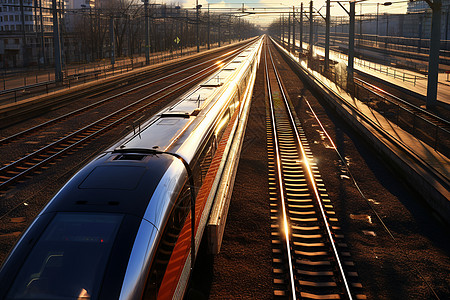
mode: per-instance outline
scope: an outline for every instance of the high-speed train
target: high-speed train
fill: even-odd
[[[211,205],[207,197],[192,202],[192,197],[197,195],[217,151],[217,147],[230,120],[239,116],[244,93],[253,84],[252,79],[259,58],[262,40],[259,39],[207,80],[141,125],[140,129],[130,134],[93,160],[71,178],[46,206],[23,235],[4,263],[0,271],[0,299],[14,300],[21,299],[76,299],[181,299],[185,293],[192,267],[191,245],[199,245]]]

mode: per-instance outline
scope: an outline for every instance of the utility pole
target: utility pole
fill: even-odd
[[[23,67],[27,67],[28,63],[28,59],[27,50],[28,46],[27,45],[25,27],[25,18],[24,9],[23,0],[20,0],[19,3],[20,11],[21,15],[22,39],[22,59]]]
[[[162,50],[164,51],[169,50],[167,43],[167,17],[166,5],[163,5],[162,8],[163,26],[163,31],[162,46]]]
[[[362,3],[360,3],[360,7],[359,24],[359,32],[358,43],[358,47],[361,47],[362,39],[362,24],[363,20],[362,15]]]
[[[242,18],[238,17],[238,24],[237,28],[239,28],[240,30],[241,26],[241,19]],[[242,31],[238,30],[238,40],[241,41],[241,32]]]
[[[239,30],[238,31],[239,40],[240,42],[243,38],[242,35],[242,31],[240,30],[241,28],[241,17],[238,17],[238,26]],[[242,13],[244,13],[244,3],[242,3]],[[242,23],[244,23],[243,21]]]
[[[280,14],[279,30],[279,38],[282,39],[282,14]]]
[[[441,18],[442,4],[441,0],[434,0],[432,3],[430,0],[426,0],[426,1],[432,10],[431,38],[430,44],[430,48],[428,70],[427,90],[426,105],[427,109],[435,107],[437,102],[438,75],[439,69],[440,36],[441,32]]]
[[[109,28],[110,32],[110,42],[111,60],[111,64],[114,68],[115,62],[115,43],[114,24],[114,18],[112,15],[110,18],[110,24]]]
[[[379,27],[379,3],[377,3],[376,21],[376,47],[378,47],[378,43]]]
[[[199,33],[199,9],[198,0],[196,0],[196,36],[197,52],[200,52],[200,48]]]
[[[303,53],[303,2],[301,3],[300,14],[300,39],[299,43],[300,53]]]
[[[218,18],[218,47],[221,47],[221,16],[219,13]]]
[[[231,44],[232,37],[231,36],[231,25],[232,17],[230,14],[229,19],[228,28],[228,32],[229,44]]]
[[[186,31],[185,29],[186,34],[189,33],[189,12],[186,8]],[[188,45],[190,45],[190,39],[185,38],[187,39],[186,40],[185,46],[187,49]]]
[[[37,9],[38,5],[37,4],[37,0],[34,0],[34,21],[35,31],[36,37],[35,35],[36,41],[37,42],[38,40],[38,26]],[[40,61],[41,53],[41,49],[39,46],[37,61],[38,69],[40,70],[41,65]]]
[[[355,35],[355,1],[351,1],[349,2],[350,6],[350,11],[349,11],[339,2],[337,2],[341,7],[349,16],[349,27],[348,54],[348,58],[347,69],[348,73],[347,80],[348,81],[353,82],[354,64],[354,57]],[[348,82],[347,83],[348,86]]]
[[[186,9],[186,30],[184,31],[186,36],[186,43],[184,43],[186,48],[186,53],[187,51],[187,47],[191,45],[191,41],[190,37],[188,40],[189,28],[189,10]]]
[[[180,50],[180,57],[183,53],[183,49],[181,46],[181,44],[182,46],[180,37],[184,38],[183,37],[183,32],[182,34],[183,28],[183,26],[180,26],[180,11],[181,7],[176,5],[175,10],[177,12],[176,23],[177,24],[176,29],[177,35],[176,33],[177,45],[176,47]]]
[[[61,49],[60,37],[59,28],[59,20],[57,12],[56,0],[52,0],[53,25],[53,32],[54,48],[54,52],[55,74],[55,81],[59,83],[60,82],[62,82],[63,78],[62,70]]]
[[[293,52],[295,56],[296,44],[296,40],[295,29],[296,25],[295,27],[296,22],[295,15],[295,6],[293,6],[293,19],[292,32],[293,32],[292,36],[293,44],[292,42],[293,46]]]
[[[182,8],[178,9],[178,13],[176,14],[178,14],[179,22],[181,22],[180,27],[180,37],[181,35],[180,43],[179,48],[180,46],[180,54],[182,57],[183,51],[184,38],[183,31],[183,26],[184,28],[180,14],[181,9]]]
[[[450,6],[447,6],[446,19],[445,25],[446,23],[445,30],[445,40],[449,41],[449,29],[448,31],[449,27],[449,20]]]
[[[210,48],[210,5],[208,2],[208,24],[207,35],[207,39],[208,51]]]
[[[423,32],[422,28],[423,20],[423,15],[421,14],[419,18],[419,37],[418,46],[418,50],[417,50],[419,54],[421,52],[422,36],[422,32]]]
[[[386,33],[385,44],[385,48],[388,48],[388,44],[389,28],[389,15],[387,14],[385,14],[386,22]]]
[[[144,0],[145,18],[145,49],[146,65],[149,65],[150,63],[150,56],[149,37],[149,18],[148,7],[149,3],[148,0]]]
[[[378,2],[377,4],[377,15],[376,22],[376,47],[378,47],[378,43],[379,27],[379,6],[380,4]],[[386,19],[386,36],[388,36],[388,29],[389,21],[387,17],[387,15],[385,15]],[[386,2],[382,3],[383,6],[388,6],[392,5],[392,2]],[[387,49],[387,37],[386,40],[385,46]],[[360,30],[361,32],[361,27]],[[420,41],[419,42],[420,44]]]
[[[355,35],[355,3],[354,1],[350,1],[350,10],[349,17],[350,15],[349,28],[349,42],[348,63],[348,71],[349,77],[352,81],[353,77],[354,67],[354,55]]]
[[[42,53],[44,61],[44,65],[47,65],[47,57],[45,49],[44,35],[43,20],[42,4],[42,0],[39,0],[39,5],[40,15],[39,19],[40,25],[40,38]]]
[[[95,51],[94,46],[95,42],[93,36],[94,34],[93,29],[94,29],[92,17],[92,8],[90,4],[89,5],[89,15],[90,33],[90,38],[91,46],[90,44],[91,53],[91,57],[90,61],[94,61]],[[130,30],[129,32],[129,37],[130,35]],[[131,45],[130,48],[131,50]]]
[[[287,49],[290,53],[291,45],[291,19],[290,15],[291,16],[290,12],[288,12],[288,40]]]
[[[62,0],[58,0],[57,6],[58,22],[59,26],[60,44],[61,62],[61,66],[62,70],[64,67],[64,63],[66,60],[65,53],[65,47],[64,40],[65,39],[61,38],[63,32],[63,28],[61,20],[62,20],[62,16],[64,15],[64,6],[62,2]]]
[[[313,1],[310,1],[310,9],[309,13],[310,25],[309,44],[309,54],[311,58],[313,55],[313,23]]]
[[[325,23],[326,21],[325,36],[325,65],[324,67],[326,71],[329,69],[329,62],[330,42],[330,0],[326,0],[326,16]]]

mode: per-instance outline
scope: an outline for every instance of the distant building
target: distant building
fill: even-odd
[[[422,12],[429,10],[430,8],[426,1],[415,1],[411,2],[408,2],[407,7],[407,13]]]
[[[427,3],[425,2],[427,1],[420,0],[418,1],[408,2],[407,7],[407,13],[413,13],[420,12],[431,11],[431,9]],[[450,6],[450,0],[442,0],[442,10],[443,12],[447,12],[449,10]]]
[[[407,42],[417,45],[421,43],[424,47],[428,45],[431,34],[432,12],[428,4],[424,1],[408,2],[407,13],[396,14],[392,13],[369,14],[365,14],[363,18],[356,19],[356,34],[362,33],[366,35],[377,35],[380,37],[397,37],[411,39]],[[441,49],[450,50],[450,0],[442,0],[441,21]],[[333,30],[337,32],[348,32],[348,18],[344,17],[335,17],[335,25]],[[404,44],[408,41],[403,40]]]
[[[424,1],[420,0],[420,1],[409,2],[407,8],[407,15],[411,16],[407,20],[404,25],[406,28],[405,32],[406,36],[416,37],[429,39],[431,32],[432,15],[432,11],[429,5]],[[442,0],[441,17],[441,40],[450,40],[450,0]],[[448,47],[448,43],[444,46]]]
[[[64,20],[65,22],[66,30],[69,32],[73,31],[74,27],[79,23],[84,21],[84,15],[88,15],[92,10],[96,8],[96,0],[65,0],[65,7],[66,11]]]
[[[16,67],[27,66],[31,64],[37,64],[39,59],[43,63],[52,51],[51,34],[53,30],[53,20],[50,8],[52,3],[50,0],[0,0],[0,67]]]
[[[7,68],[26,67],[39,64],[48,65],[53,61],[53,25],[52,0],[0,0],[0,68]],[[58,8],[60,8],[61,28],[65,33],[69,33],[74,29],[76,25],[85,22],[90,10],[95,8],[95,0],[56,0]],[[69,41],[62,41],[63,47],[65,42],[67,47],[72,47]]]
[[[82,54],[86,52],[92,45],[92,32],[94,25],[95,27],[94,21],[98,0],[66,0],[65,5],[64,24],[65,28],[64,43],[64,54],[66,55],[65,59],[66,63],[79,62],[82,60]],[[89,51],[89,56],[83,57],[89,61],[93,61],[92,51]],[[80,43],[80,38],[91,41],[88,45]]]
[[[89,9],[90,8],[94,8],[96,2],[93,0],[74,0],[70,1],[66,1],[66,9],[81,9],[85,8]]]

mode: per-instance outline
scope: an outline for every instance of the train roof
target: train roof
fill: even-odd
[[[128,149],[156,149],[162,151],[169,149],[184,132],[189,125],[194,122],[196,118],[202,116],[202,111],[213,104],[215,98],[226,86],[235,77],[237,72],[248,58],[253,53],[255,46],[251,46],[236,57],[234,59],[195,88],[183,96],[182,99],[160,112],[153,118],[143,124],[133,133],[110,149],[112,151],[119,149],[124,152]]]
[[[106,153],[106,154],[92,162],[75,175],[55,197],[44,212],[83,211],[117,213],[123,213],[143,217],[153,193],[170,166],[175,160],[177,164],[182,164],[173,157],[165,155],[157,155],[146,153],[135,154],[131,153]]]

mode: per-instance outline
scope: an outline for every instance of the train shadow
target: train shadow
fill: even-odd
[[[207,242],[205,238],[203,238],[197,253],[197,257],[194,268],[193,272],[187,292],[184,298],[186,300],[205,300],[209,298],[210,291],[213,279],[213,273],[214,255],[208,253]]]

